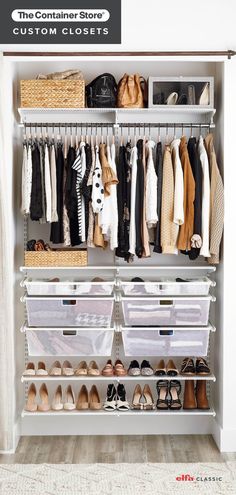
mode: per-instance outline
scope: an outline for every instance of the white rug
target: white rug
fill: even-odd
[[[163,463],[153,464],[149,463],[139,464],[45,464],[38,465],[6,464],[0,464],[0,495],[7,495],[160,495],[213,495],[236,494],[236,462],[222,463],[175,464]]]

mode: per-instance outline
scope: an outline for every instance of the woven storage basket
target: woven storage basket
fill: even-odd
[[[85,81],[83,80],[20,80],[21,107],[34,108],[84,108],[85,104]]]
[[[39,267],[46,266],[55,266],[59,267],[66,266],[87,266],[87,250],[81,250],[65,249],[63,250],[41,251],[25,251],[24,257],[25,261],[25,266],[35,266]]]

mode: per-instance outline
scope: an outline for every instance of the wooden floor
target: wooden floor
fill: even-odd
[[[205,435],[187,436],[189,435],[171,436],[162,435],[164,436],[102,436],[92,437],[84,436],[36,437],[22,437],[19,443],[15,454],[11,455],[0,455],[0,463],[32,463],[36,464],[47,463],[115,463],[172,462],[223,462],[227,460],[236,460],[236,453],[220,454],[211,436]]]

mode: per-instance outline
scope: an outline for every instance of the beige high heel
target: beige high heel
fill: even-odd
[[[66,362],[65,360],[62,366],[62,374],[65,376],[73,376],[74,374],[74,370],[71,364],[67,359]]]
[[[75,402],[75,398],[73,390],[71,386],[72,385],[69,385],[66,390],[65,399],[66,397],[66,399],[64,403],[64,409],[67,410],[74,410],[76,407]]]
[[[29,362],[26,367],[25,371],[23,372],[23,376],[35,376],[35,366],[33,362]]]
[[[100,374],[100,372],[97,364],[94,360],[90,362],[88,368],[88,375],[91,376],[99,376]]]
[[[41,402],[38,406],[38,411],[45,412],[49,411],[50,409],[49,399],[48,392],[47,388],[45,383],[43,383],[40,388],[39,393],[41,401]]]
[[[148,384],[145,384],[142,395],[143,395],[145,401],[143,404],[143,409],[146,410],[150,410],[154,409],[154,402],[151,390]]]
[[[58,411],[63,409],[62,394],[62,389],[61,385],[59,385],[56,390],[53,398],[52,405],[52,410]]]
[[[84,384],[81,388],[79,393],[78,396],[76,407],[79,410],[84,410],[89,408],[89,405],[88,392],[87,388]]]
[[[49,375],[52,376],[60,376],[62,373],[61,363],[59,361],[55,361],[52,365],[52,366],[49,371]]]
[[[48,375],[48,373],[46,369],[45,363],[40,361],[39,363],[38,361],[38,369],[36,371],[36,375],[40,376],[44,375]]]
[[[89,393],[89,405],[90,409],[95,410],[100,410],[102,406],[98,392],[97,387],[94,385],[93,385]]]
[[[36,394],[37,394],[35,385],[32,382],[30,386],[30,388],[29,386],[27,401],[25,405],[24,410],[29,412],[33,412],[37,411]]]
[[[137,384],[134,390],[132,402],[132,408],[138,410],[142,409],[143,405],[140,401],[141,401],[142,393],[141,386],[138,384]]]

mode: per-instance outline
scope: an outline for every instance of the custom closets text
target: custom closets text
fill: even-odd
[[[150,256],[150,243],[155,253],[172,254],[184,253],[194,260],[200,255],[207,258],[210,263],[218,263],[223,227],[224,211],[223,184],[217,163],[212,134],[208,134],[204,140],[201,135],[197,141],[195,137],[174,139],[163,147],[161,141],[156,143],[151,139],[140,139],[132,146],[130,140],[125,144],[121,142],[117,153],[114,140],[99,144],[94,138],[73,142],[68,147],[66,135],[65,141],[46,138],[25,138],[23,146],[22,191],[22,213],[29,216],[32,220],[51,224],[50,239],[52,243],[68,246],[76,246],[86,242],[90,248],[98,247],[116,250],[116,255],[130,261],[136,254],[139,258]]]

